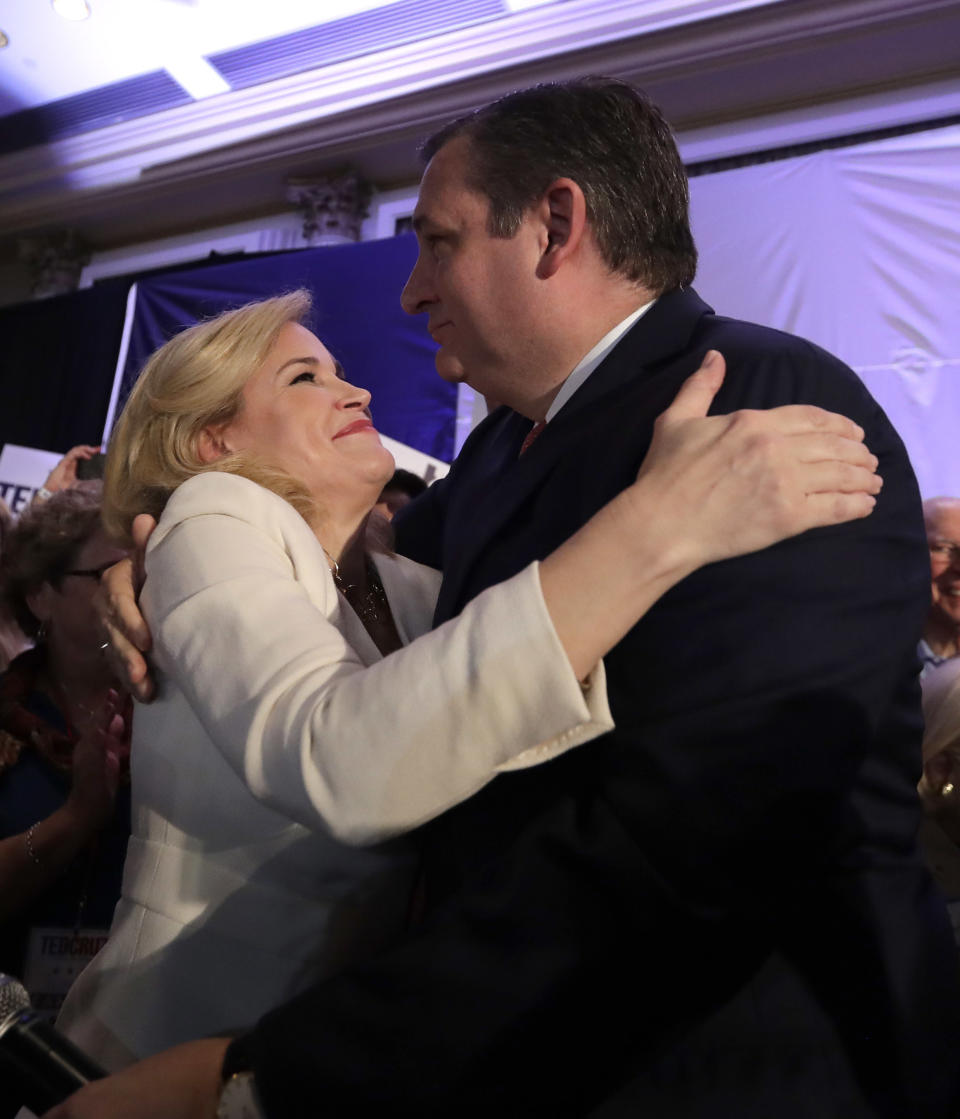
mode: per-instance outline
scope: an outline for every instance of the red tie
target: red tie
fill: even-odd
[[[531,446],[543,431],[546,425],[546,421],[542,420],[535,423],[526,436],[522,444],[518,456],[522,456]]]

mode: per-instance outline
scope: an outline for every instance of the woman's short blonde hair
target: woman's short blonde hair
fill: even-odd
[[[132,542],[131,527],[135,515],[145,512],[159,518],[172,492],[187,479],[201,472],[218,471],[240,474],[279,494],[309,520],[316,509],[314,501],[303,484],[278,469],[239,453],[228,454],[213,462],[202,461],[199,452],[200,434],[206,426],[227,423],[241,411],[243,387],[261,365],[284,325],[303,322],[311,308],[311,295],[303,289],[288,294],[243,306],[183,330],[150,356],[140,374],[111,436],[105,471],[103,518],[108,534],[129,546]]]

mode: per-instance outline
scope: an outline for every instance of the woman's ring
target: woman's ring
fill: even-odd
[[[955,786],[953,782],[947,782],[942,786],[941,791],[941,795],[946,797],[952,794]]]

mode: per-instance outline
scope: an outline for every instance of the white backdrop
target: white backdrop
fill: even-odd
[[[693,226],[701,256],[696,289],[719,313],[773,326],[808,338],[840,357],[858,372],[888,414],[907,445],[924,497],[960,493],[960,125],[698,177],[691,180]]]

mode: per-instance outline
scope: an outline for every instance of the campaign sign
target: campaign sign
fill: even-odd
[[[6,502],[15,517],[26,508],[51,471],[63,456],[58,453],[6,443],[0,453],[0,498]]]
[[[381,434],[381,442],[393,455],[397,468],[404,469],[420,476],[429,484],[445,476],[449,471],[450,465],[440,460]]]

